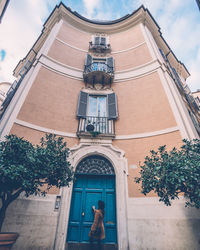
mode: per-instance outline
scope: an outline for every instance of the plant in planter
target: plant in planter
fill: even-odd
[[[88,125],[87,123],[86,130],[89,132],[93,132],[95,128],[95,126],[94,128],[95,122],[91,123],[89,119],[88,121]]]
[[[35,146],[28,141],[15,135],[10,135],[5,137],[5,141],[0,141],[0,233],[6,213],[6,210],[11,203],[18,198],[22,191],[26,197],[33,195],[45,195],[49,189],[53,186],[60,188],[64,186],[69,186],[69,184],[73,178],[73,171],[72,167],[68,161],[69,150],[64,142],[62,137],[58,137],[52,134],[46,134],[45,138],[41,138],[40,145]],[[0,238],[0,245],[3,245]],[[44,185],[47,187],[45,192]]]
[[[86,127],[86,130],[94,137],[98,136],[100,133],[99,131],[94,131],[95,129],[95,122],[91,123],[90,119],[89,121],[88,119],[88,123]]]
[[[90,131],[90,135],[91,133],[92,137],[95,137],[99,135],[100,134],[102,134],[98,131]]]

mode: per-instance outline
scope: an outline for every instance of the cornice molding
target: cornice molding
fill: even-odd
[[[133,15],[127,15],[127,18],[119,20],[104,22],[97,22],[84,18],[86,20],[84,20],[77,15],[77,13],[70,12],[68,8],[66,8],[63,4],[59,5],[58,10],[59,16],[63,18],[63,20],[64,20],[72,25],[78,29],[86,31],[90,33],[97,33],[97,32],[110,34],[118,32],[129,29],[129,28],[134,26],[143,20],[143,13],[146,11],[141,7],[135,11]]]

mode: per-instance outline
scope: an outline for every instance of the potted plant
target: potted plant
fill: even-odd
[[[53,186],[60,188],[69,185],[73,178],[73,170],[68,160],[69,151],[62,137],[58,137],[52,134],[46,134],[45,138],[41,138],[40,145],[35,146],[31,143],[23,138],[20,138],[15,135],[10,135],[6,136],[4,141],[0,141],[0,232],[6,215],[6,210],[11,203],[18,198],[21,193],[24,193],[26,197],[33,195],[45,195],[48,190]],[[0,233],[0,250],[1,249],[9,250],[19,235],[17,234]],[[46,191],[44,191],[43,185],[47,186]]]
[[[87,123],[86,129],[89,133],[90,132],[94,131],[95,127],[94,126],[95,122],[93,122],[93,125],[88,119],[88,125]]]

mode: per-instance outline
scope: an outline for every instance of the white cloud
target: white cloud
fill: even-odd
[[[155,14],[159,11],[158,10],[162,8],[163,4],[163,0],[138,0],[138,2],[141,6],[142,4],[149,9],[152,14],[153,15],[157,15]]]
[[[88,18],[92,18],[95,10],[96,9],[100,8],[101,0],[83,0],[83,3],[86,9],[87,14],[86,12],[86,14]]]
[[[0,82],[5,81],[13,82],[14,78],[11,74],[18,63],[20,59],[24,58],[27,53],[30,49],[39,35],[41,31],[43,22],[42,18],[44,18],[48,13],[47,5],[43,4],[42,5],[40,0],[19,0],[14,3],[9,5],[6,12],[0,25],[0,50],[6,50],[6,55],[5,59],[0,65]]]

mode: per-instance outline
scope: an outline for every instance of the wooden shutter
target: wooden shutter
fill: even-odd
[[[109,119],[116,119],[118,117],[117,102],[116,94],[114,93],[110,94],[108,94],[108,115]]]
[[[81,91],[79,97],[78,103],[77,116],[80,117],[86,117],[87,107],[88,95],[89,94]]]
[[[105,47],[106,43],[106,38],[105,37],[101,37],[101,40],[100,45],[104,45]]]
[[[95,45],[99,45],[100,43],[100,38],[101,37],[97,36],[95,38]]]
[[[108,57],[107,60],[107,64],[109,68],[110,71],[114,71],[114,64],[113,57]]]
[[[89,54],[87,54],[85,66],[87,66],[87,67],[91,65],[92,63],[92,56]]]

